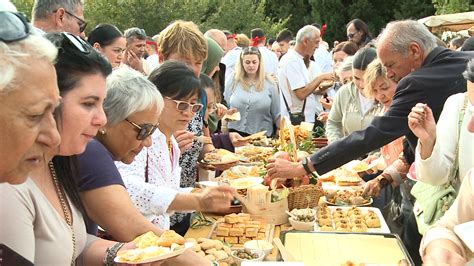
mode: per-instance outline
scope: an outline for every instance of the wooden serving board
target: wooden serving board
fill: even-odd
[[[345,265],[349,261],[357,265],[361,264],[380,265],[400,265],[399,262],[404,261],[408,265],[414,265],[402,244],[398,236],[391,234],[364,234],[350,233],[342,234],[338,233],[306,232],[289,232],[284,235],[284,244],[287,250],[294,256],[297,261],[303,261],[305,265],[320,266]]]

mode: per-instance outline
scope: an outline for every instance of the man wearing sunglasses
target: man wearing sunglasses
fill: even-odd
[[[57,0],[50,1],[42,0],[35,0],[32,12],[32,22],[33,26],[45,32],[68,32],[78,36],[83,35],[88,22],[84,21],[83,11],[83,2],[80,0],[69,0],[71,1]]]

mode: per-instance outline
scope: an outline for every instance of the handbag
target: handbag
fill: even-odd
[[[449,181],[445,184],[436,186],[418,181],[416,183],[412,188],[411,193],[416,199],[413,210],[417,224],[419,233],[423,235],[431,225],[432,225],[441,218],[453,203],[457,195],[457,191],[455,190],[453,185],[457,182],[459,167],[458,155],[459,151],[459,144],[456,145],[456,149],[452,171],[450,175]],[[463,106],[460,111],[458,122],[458,142],[460,134],[465,110],[467,106],[468,96],[465,92]]]
[[[286,99],[283,93],[281,92],[287,110],[289,114],[289,117],[292,125],[300,125],[302,121],[303,122],[305,121],[305,117],[304,112],[306,103],[306,99],[305,98],[303,105],[302,110],[303,111],[299,112],[292,113],[290,109]]]

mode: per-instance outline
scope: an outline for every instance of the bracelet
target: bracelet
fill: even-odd
[[[115,265],[114,259],[115,259],[117,253],[122,247],[125,243],[121,243],[119,242],[111,246],[106,249],[106,254],[104,258],[103,262],[105,266],[110,266]]]

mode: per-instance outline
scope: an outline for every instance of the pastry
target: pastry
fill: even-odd
[[[377,228],[381,227],[380,220],[379,221],[378,217],[372,217],[367,219],[366,220],[366,224],[368,228]]]
[[[367,232],[367,226],[363,224],[355,224],[354,226],[353,224],[352,231],[353,232]]]
[[[229,236],[230,229],[226,227],[218,227],[217,230],[217,236]]]
[[[320,231],[334,231],[334,227],[333,229],[332,225],[325,225],[320,227]]]
[[[231,236],[227,237],[224,238],[226,243],[233,244],[238,244],[238,237],[229,237]]]
[[[184,237],[183,237],[175,232],[174,230],[168,230],[164,232],[163,232],[159,239],[155,242],[158,246],[169,247],[174,243],[181,245],[183,245],[185,241]]]
[[[336,227],[336,231],[339,232],[351,232],[351,227],[350,229],[349,225],[345,224],[341,224],[340,226]]]
[[[229,236],[243,236],[244,234],[244,229],[242,228],[231,228],[229,232]]]
[[[225,218],[225,222],[229,224],[234,224],[239,222],[239,218],[236,214],[232,213],[234,214],[226,215]]]
[[[265,238],[265,233],[260,233],[260,231],[257,235],[257,239],[260,240],[264,240]]]
[[[325,225],[332,225],[332,221],[329,217],[329,216],[324,215],[322,216],[318,219],[318,223],[320,227],[321,227]]]
[[[258,228],[246,228],[245,233],[246,236],[249,237],[257,237],[258,232]]]
[[[337,222],[336,223],[336,227],[347,226],[349,226],[349,222],[347,220],[343,219],[342,219]]]

